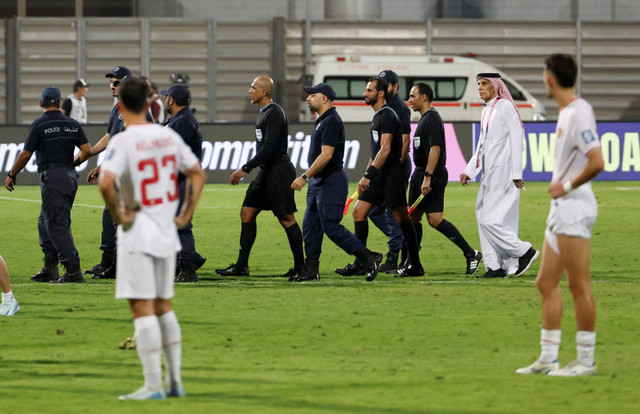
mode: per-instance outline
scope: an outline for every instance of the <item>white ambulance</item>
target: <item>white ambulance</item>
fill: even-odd
[[[399,96],[406,101],[413,85],[420,82],[428,83],[434,90],[434,106],[446,122],[457,121],[479,121],[484,103],[478,96],[476,77],[477,73],[490,72],[500,73],[518,108],[523,121],[544,121],[546,117],[545,107],[517,82],[494,67],[472,58],[453,56],[400,56],[346,55],[324,55],[314,57],[309,72],[305,77],[305,85],[314,85],[321,82],[327,83],[333,87],[337,96],[334,104],[345,122],[366,122],[371,120],[372,111],[364,102],[363,93],[368,79],[377,76],[382,70],[392,70],[399,75]],[[300,121],[311,121],[315,119],[315,114],[310,113],[304,100],[301,104]],[[418,120],[418,113],[412,113],[412,120]]]

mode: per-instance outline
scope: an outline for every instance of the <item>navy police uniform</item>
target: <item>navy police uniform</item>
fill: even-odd
[[[78,122],[64,115],[59,110],[49,110],[31,124],[23,150],[36,154],[36,162],[40,175],[39,179],[42,199],[41,211],[38,222],[39,236],[40,245],[46,257],[56,257],[66,268],[70,265],[79,266],[80,262],[71,231],[71,210],[78,187],[78,175],[73,165],[75,148],[88,143],[86,136]]]
[[[324,233],[336,244],[349,254],[353,255],[365,248],[363,243],[358,239],[340,223],[343,217],[343,210],[348,191],[348,181],[347,176],[343,169],[343,159],[345,144],[345,134],[343,121],[333,106],[317,119],[311,137],[311,143],[308,158],[308,164],[312,165],[315,160],[322,152],[322,146],[333,146],[334,150],[332,158],[324,168],[310,179],[307,195],[307,206],[303,223],[303,233],[307,260],[318,260],[320,256],[323,236]]]
[[[297,211],[294,196],[294,190],[290,187],[296,176],[296,172],[288,154],[288,123],[285,111],[277,104],[272,102],[261,108],[255,127],[255,132],[257,143],[255,156],[242,167],[243,172],[248,172],[260,166],[260,170],[248,188],[243,202],[243,206],[255,208],[262,210],[271,210],[275,216],[280,218],[287,214],[291,214]]]
[[[423,113],[415,130],[413,141],[413,160],[415,165],[415,169],[411,179],[409,194],[409,204],[413,204],[418,198],[422,194],[421,189],[426,169],[431,147],[436,146],[440,146],[440,153],[439,158],[431,178],[431,191],[427,193],[417,208],[425,212],[432,213],[443,212],[444,206],[444,198],[445,188],[448,182],[448,172],[446,168],[446,150],[444,129],[442,119],[438,113],[433,107]]]
[[[371,159],[373,160],[381,147],[380,141],[383,134],[392,134],[390,153],[376,176],[365,191],[359,195],[359,199],[375,206],[385,201],[388,208],[406,207],[405,178],[404,166],[400,160],[402,149],[402,137],[400,123],[396,112],[386,104],[375,113],[372,121],[370,141]]]
[[[177,132],[191,149],[200,161],[202,158],[202,147],[203,137],[198,122],[193,113],[187,106],[171,117],[167,126]],[[201,258],[195,248],[195,241],[192,230],[193,226],[191,220],[186,226],[178,231],[182,249],[178,255],[178,261],[182,263],[187,262],[192,263]],[[180,173],[178,178],[180,199],[177,213],[181,210],[184,199],[186,183],[185,177]]]

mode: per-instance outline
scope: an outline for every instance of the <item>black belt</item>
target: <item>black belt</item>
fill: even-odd
[[[73,168],[73,164],[71,163],[44,163],[46,164],[42,164],[38,165],[38,172],[40,173],[48,170],[54,168],[59,168],[68,167]]]

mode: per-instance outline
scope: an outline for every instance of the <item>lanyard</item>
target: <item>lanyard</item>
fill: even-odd
[[[488,131],[488,129],[491,117],[495,106],[499,100],[500,99],[498,96],[492,105],[489,111],[489,116],[485,125],[484,122],[484,118],[487,112],[483,112],[483,115],[481,121],[481,128],[484,132],[485,138]]]

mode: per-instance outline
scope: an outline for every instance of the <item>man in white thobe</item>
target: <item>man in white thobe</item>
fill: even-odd
[[[461,185],[466,185],[482,171],[476,206],[476,214],[480,240],[486,272],[482,278],[505,278],[509,273],[519,276],[525,272],[538,257],[539,252],[533,249],[531,243],[518,239],[520,189],[525,187],[522,178],[522,158],[524,130],[517,108],[506,86],[498,73],[480,73],[477,77],[479,96],[487,103],[482,112],[479,139],[475,153],[460,177]]]

